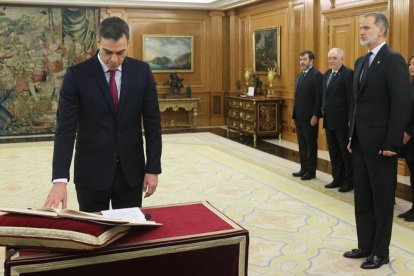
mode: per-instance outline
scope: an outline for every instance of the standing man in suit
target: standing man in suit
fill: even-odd
[[[340,187],[338,192],[347,192],[353,189],[351,159],[348,149],[347,151],[350,109],[350,103],[352,95],[352,84],[353,70],[343,65],[344,57],[344,51],[339,48],[332,48],[328,54],[328,61],[330,69],[325,72],[323,76],[323,95],[322,99],[323,125],[325,129],[332,168],[333,181],[329,184],[325,185],[326,188],[333,188]]]
[[[376,269],[389,262],[389,248],[392,230],[395,188],[397,180],[397,152],[403,141],[403,134],[408,122],[412,102],[410,88],[409,77],[405,62],[401,55],[390,49],[386,43],[386,36],[390,25],[385,15],[379,12],[372,12],[362,16],[360,27],[360,43],[369,49],[368,54],[357,59],[355,65],[355,73],[353,79],[353,107],[351,111],[350,138],[348,147],[352,154],[356,222],[358,242],[358,248],[344,253],[345,258],[360,258],[367,257],[360,267],[364,269]]]
[[[301,168],[299,172],[292,173],[293,176],[297,177],[301,177],[302,180],[308,180],[316,177],[317,149],[318,121],[321,116],[322,79],[322,75],[317,69],[313,67],[315,56],[313,52],[308,50],[300,52],[300,65],[302,72],[298,74],[295,83],[294,108],[292,118],[295,122],[296,128],[297,138],[299,146],[299,151]]]
[[[154,193],[158,183],[158,176],[161,172],[161,136],[160,115],[155,84],[149,65],[126,56],[129,38],[129,27],[125,21],[117,17],[109,17],[101,22],[97,39],[98,53],[90,59],[72,67],[68,68],[61,88],[55,135],[53,163],[53,184],[44,206],[57,208],[61,204],[64,209],[67,204],[67,193],[66,186],[69,179],[69,172],[75,140],[76,148],[74,163],[74,181],[80,210],[91,212],[109,209],[110,201],[113,209],[141,206],[143,191],[146,197]],[[145,156],[144,154],[141,121],[145,131]]]

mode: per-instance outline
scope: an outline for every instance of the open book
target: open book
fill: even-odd
[[[26,209],[22,208],[6,208],[0,207],[0,212],[13,213],[38,216],[55,217],[57,218],[62,217],[75,219],[92,221],[97,222],[111,224],[119,224],[135,226],[149,226],[162,225],[153,221],[147,221],[144,216],[138,208],[132,208],[109,210],[100,212],[103,214],[86,212],[69,209],[40,208],[30,208]],[[137,214],[141,213],[143,216],[130,215],[134,213]]]

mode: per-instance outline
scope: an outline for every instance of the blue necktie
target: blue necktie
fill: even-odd
[[[361,83],[363,80],[366,76],[368,72],[370,64],[370,57],[372,54],[371,50],[364,58],[363,65],[363,70],[361,74],[360,81]]]

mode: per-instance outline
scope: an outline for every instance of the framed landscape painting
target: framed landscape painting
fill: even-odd
[[[277,75],[280,75],[280,26],[270,28],[257,30],[253,32],[253,56],[254,72],[257,74],[263,73],[267,73],[269,69],[275,69]]]
[[[147,35],[143,34],[143,61],[147,62],[153,72],[192,72],[194,67],[193,60],[193,36],[173,35]]]

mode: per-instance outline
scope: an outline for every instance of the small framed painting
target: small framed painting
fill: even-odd
[[[143,34],[143,61],[147,62],[153,72],[193,72],[194,65],[193,62],[193,36],[176,35],[147,35]]]

